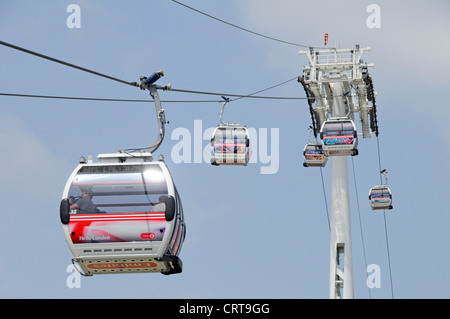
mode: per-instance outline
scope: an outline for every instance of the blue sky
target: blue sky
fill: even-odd
[[[167,118],[166,139],[155,155],[164,154],[182,199],[187,223],[187,236],[180,256],[184,263],[183,274],[171,276],[152,274],[97,276],[81,279],[81,287],[69,289],[66,284],[71,254],[65,242],[59,216],[59,204],[64,186],[80,157],[151,145],[156,137],[154,103],[99,102],[10,97],[0,96],[0,201],[2,205],[0,229],[0,298],[328,298],[329,266],[329,233],[320,170],[302,167],[302,151],[307,140],[310,117],[306,100],[241,99],[227,105],[224,119],[254,128],[260,142],[267,131],[269,154],[272,137],[278,148],[271,148],[279,164],[273,174],[261,174],[261,169],[269,165],[260,146],[248,167],[215,167],[204,161],[194,162],[194,146],[207,147],[206,130],[219,124],[220,102],[163,103]],[[385,213],[394,298],[450,298],[449,210],[447,203],[449,192],[449,107],[445,94],[449,87],[447,77],[450,63],[447,55],[450,5],[445,1],[376,1],[381,10],[381,28],[369,29],[366,24],[368,1],[300,1],[288,0],[198,1],[184,3],[224,20],[265,35],[310,46],[323,46],[324,33],[329,33],[329,46],[352,49],[356,44],[373,49],[362,58],[376,65],[370,70],[377,96],[382,168],[388,169],[395,209]],[[179,89],[236,94],[249,94],[299,76],[308,60],[297,53],[301,48],[259,37],[211,19],[168,0],[148,1],[20,1],[0,2],[0,40],[128,81],[138,81],[139,77],[163,69],[166,75],[157,83]],[[379,183],[376,138],[360,140],[359,155],[349,160],[355,298],[369,298],[361,233],[363,234],[367,264],[378,264],[381,270],[381,287],[370,289],[370,298],[392,298],[383,212],[371,212],[367,198],[370,187]],[[0,50],[0,92],[49,95],[131,99],[149,99],[148,92],[61,65],[2,46]],[[172,133],[185,128],[191,134],[192,160],[181,164],[170,154],[179,141]],[[262,94],[268,96],[305,97],[302,86],[294,80]],[[221,97],[160,91],[161,100],[217,100]],[[81,8],[81,28],[68,29],[66,9],[73,2]],[[322,170],[328,202],[330,198],[331,164]],[[355,165],[356,188],[352,177]]]

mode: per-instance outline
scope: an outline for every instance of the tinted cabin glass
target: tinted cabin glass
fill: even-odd
[[[352,123],[347,121],[348,122],[327,123],[324,125],[323,132],[324,136],[336,136],[353,135],[354,131],[354,129]]]
[[[380,198],[390,198],[391,195],[390,194],[388,190],[383,188],[384,189],[375,189],[371,191],[370,197],[371,199]]]
[[[77,213],[137,213],[154,211],[165,212],[164,200],[168,193],[165,177],[161,169],[158,165],[113,165],[111,166],[86,166],[82,167],[73,180],[70,188],[68,197],[71,204],[78,203]]]
[[[245,144],[246,142],[247,136],[245,130],[241,129],[228,128],[219,128],[216,132],[214,138],[214,142],[217,143],[233,143],[231,144],[240,143]]]
[[[214,136],[214,153],[220,153],[224,152],[225,153],[237,151],[238,153],[244,151],[246,146],[247,140],[247,135],[245,130],[241,128],[218,128]]]
[[[323,155],[324,153],[323,149],[321,145],[308,145],[305,150],[305,155]]]

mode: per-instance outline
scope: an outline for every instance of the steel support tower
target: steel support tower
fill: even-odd
[[[370,48],[361,48],[357,45],[354,49],[335,49],[302,51],[298,53],[308,56],[309,64],[303,67],[303,74],[299,79],[303,86],[308,99],[313,126],[313,130],[316,138],[324,121],[331,117],[347,117],[354,121],[355,113],[359,113],[361,128],[359,135],[365,138],[371,138],[371,131],[377,131],[372,82],[366,69],[374,65],[362,62],[361,56],[364,51],[370,51]],[[330,272],[329,295],[331,299],[354,298],[351,231],[348,174],[348,161],[347,156],[332,156],[332,166],[330,238]],[[372,105],[369,105],[368,101],[372,101]]]

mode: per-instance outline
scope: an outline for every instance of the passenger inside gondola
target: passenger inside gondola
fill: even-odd
[[[168,197],[164,195],[159,197],[159,203],[157,203],[151,208],[151,212],[165,212],[166,210],[166,206],[165,201],[167,198]]]
[[[73,210],[77,210],[75,211],[79,214],[91,214],[98,213],[100,212],[92,200],[93,194],[91,190],[83,190],[80,198],[70,205],[70,209]]]
[[[156,208],[160,212],[165,210],[161,208],[165,201],[161,201],[161,196],[167,196],[167,186],[161,171],[158,167],[145,168],[141,173],[136,167],[132,166],[119,169],[118,167],[112,166],[105,167],[93,167],[78,174],[74,178],[68,193],[68,197],[72,214],[95,214],[102,213],[115,214],[142,213],[151,211]]]

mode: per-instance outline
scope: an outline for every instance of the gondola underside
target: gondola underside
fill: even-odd
[[[73,262],[78,264],[81,268],[80,274],[81,273],[86,276],[89,276],[101,274],[126,273],[161,273],[167,275],[174,274],[182,272],[182,262],[180,258],[176,256],[164,256],[161,258],[146,258],[142,257],[134,258],[74,258]]]

